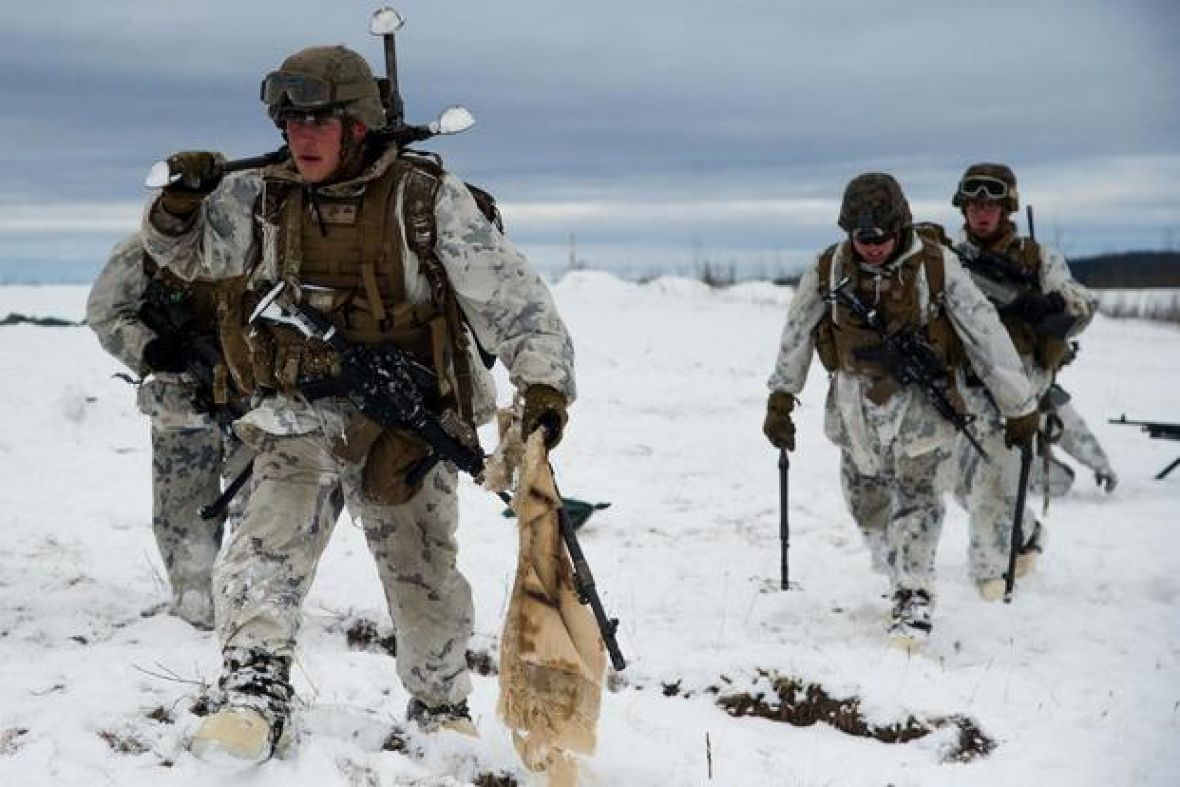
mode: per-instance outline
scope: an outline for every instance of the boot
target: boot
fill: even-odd
[[[455,732],[475,738],[479,737],[478,732],[471,718],[466,700],[453,704],[446,704],[430,707],[416,698],[411,698],[406,711],[407,720],[414,723],[424,732],[431,733],[443,730]]]
[[[246,765],[261,763],[286,748],[290,741],[290,716],[293,691],[289,682],[290,658],[276,656],[260,649],[231,647],[225,649],[223,671],[219,684],[218,709],[204,719],[190,742],[190,751],[203,761]]]
[[[910,653],[920,650],[928,639],[932,629],[932,620],[933,599],[927,591],[919,589],[915,590],[902,588],[895,591],[893,597],[893,605],[890,622],[887,631],[887,637],[891,645]]]
[[[1002,598],[1005,592],[1006,584],[1003,578],[980,579],[976,583],[977,589],[981,597],[987,601],[996,601]]]
[[[1043,551],[1044,543],[1044,529],[1039,521],[1034,521],[1031,534],[1017,553],[1015,574],[1017,578],[1022,578],[1034,572],[1036,568],[1038,557]]]

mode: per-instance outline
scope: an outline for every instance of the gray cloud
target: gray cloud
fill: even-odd
[[[506,204],[515,237],[546,265],[560,264],[568,235],[576,232],[587,257],[608,262],[700,257],[704,248],[737,259],[798,259],[833,239],[834,219],[821,220],[850,177],[868,168],[897,173],[915,202],[953,223],[945,197],[963,165],[979,158],[1009,161],[1074,254],[1128,246],[1157,247],[1179,223],[1180,11],[1166,0],[994,2],[969,10],[929,0],[888,7],[866,0],[824,3],[752,0],[574,4],[519,0],[490,4],[456,0],[416,0],[399,6],[410,22],[398,38],[402,82],[410,119],[424,120],[447,103],[464,102],[480,119],[476,130],[433,145],[462,176],[492,188]],[[380,65],[380,43],[365,32],[370,5],[306,0],[187,4],[179,8],[142,0],[102,5],[69,0],[8,11],[0,42],[0,87],[7,109],[0,123],[0,207],[61,217],[60,231],[0,221],[0,259],[35,255],[37,235],[61,236],[45,255],[103,254],[121,230],[106,227],[102,206],[134,204],[144,196],[140,183],[148,164],[171,150],[211,146],[236,157],[269,149],[279,143],[257,100],[257,81],[290,51],[311,43],[346,42]]]

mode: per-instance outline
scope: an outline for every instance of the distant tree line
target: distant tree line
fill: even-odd
[[[1100,289],[1180,288],[1180,252],[1168,251],[1136,251],[1092,256],[1071,259],[1069,264],[1075,278],[1088,287]]]

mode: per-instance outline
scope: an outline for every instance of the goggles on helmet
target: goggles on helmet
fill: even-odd
[[[996,200],[1003,199],[1009,196],[1009,186],[1002,179],[984,175],[974,175],[961,179],[959,186],[959,194],[968,199],[987,199]]]
[[[262,81],[260,87],[260,99],[269,106],[274,107],[285,99],[292,105],[298,107],[321,107],[332,104],[363,98],[367,94],[362,84],[344,84],[336,85],[314,76],[276,71],[267,75]]]
[[[860,228],[854,231],[852,237],[858,243],[865,245],[871,245],[875,246],[884,245],[894,238],[894,233],[875,227],[868,228]]]

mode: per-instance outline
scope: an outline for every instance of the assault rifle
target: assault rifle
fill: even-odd
[[[851,290],[851,279],[846,277],[824,297],[827,302],[844,306],[876,333],[882,344],[871,353],[884,364],[899,384],[903,386],[912,384],[918,387],[938,413],[953,425],[984,458],[989,457],[967,427],[975,418],[958,412],[947,395],[951,385],[950,374],[929,343],[910,328],[903,327],[890,332],[877,310],[869,307]]]
[[[301,385],[300,389],[306,397],[343,396],[362,413],[383,426],[404,429],[413,433],[428,444],[431,453],[408,472],[407,481],[415,483],[440,461],[449,461],[479,481],[483,473],[485,459],[473,430],[452,414],[436,415],[428,405],[428,392],[436,388],[435,373],[397,346],[350,344],[323,314],[311,306],[284,297],[288,284],[282,282],[273,287],[262,299],[250,317],[250,323],[262,322],[294,329],[306,339],[323,342],[336,351],[341,363],[341,376],[325,381]],[[590,606],[612,663],[616,670],[621,670],[627,665],[616,640],[618,620],[607,617],[567,512],[563,506],[558,509],[560,531],[573,565],[573,583],[580,602]],[[511,502],[506,493],[498,493],[504,502]]]
[[[1180,424],[1132,420],[1128,420],[1124,414],[1117,419],[1108,419],[1108,423],[1124,425],[1137,425],[1153,439],[1180,440]],[[1158,480],[1164,478],[1180,464],[1180,458],[1178,458],[1163,469],[1154,477]]]
[[[949,247],[959,258],[965,268],[970,272],[975,283],[1002,314],[1013,304],[1021,294],[1031,288],[1037,288],[1039,284],[1036,274],[1025,269],[1005,255],[977,246],[967,240]],[[1030,326],[1036,333],[1058,339],[1065,339],[1077,319],[1067,312],[1063,311],[1044,316]]]
[[[147,285],[139,311],[139,319],[158,336],[180,341],[184,349],[186,371],[195,382],[194,405],[197,410],[213,417],[228,436],[234,436],[230,424],[245,413],[245,403],[232,397],[224,405],[215,402],[214,391],[216,369],[222,362],[222,355],[215,338],[198,327],[196,317],[185,294],[169,288],[153,278]]]
[[[139,311],[139,319],[158,336],[179,339],[185,351],[186,372],[195,382],[193,405],[197,411],[210,415],[217,423],[225,439],[235,445],[239,440],[232,427],[233,422],[245,414],[247,407],[243,396],[231,396],[225,404],[216,403],[214,392],[216,369],[224,361],[219,347],[214,337],[199,328],[193,311],[185,294],[168,288],[155,278],[147,285]],[[199,516],[206,520],[214,519],[222,513],[252,474],[252,461],[248,461],[236,474],[221,495],[198,510]]]

